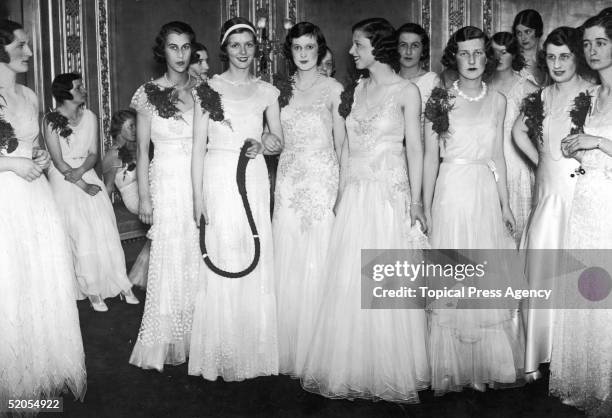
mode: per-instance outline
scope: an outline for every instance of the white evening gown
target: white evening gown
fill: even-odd
[[[550,370],[551,374],[549,388],[551,393],[592,415],[603,417],[612,417],[612,309],[600,309],[558,309],[554,323],[553,346]],[[567,248],[599,250],[588,253],[582,253],[585,258],[581,260],[587,267],[598,266],[610,266],[610,256],[612,252],[612,157],[597,149],[585,151],[581,164],[586,174],[578,176],[569,221],[569,232],[567,236]],[[609,102],[604,108],[594,112],[588,119],[584,129],[586,134],[612,139],[612,106]],[[566,303],[581,297],[575,286],[575,281],[567,280],[558,284],[562,303]]]
[[[403,112],[398,100],[412,83],[405,80],[383,87],[386,91],[382,106],[368,108],[362,81],[357,87],[352,111],[346,121],[349,145],[348,178],[338,206],[337,215],[332,231],[325,271],[322,276],[326,282],[315,328],[302,376],[302,384],[305,389],[330,398],[361,398],[412,403],[419,402],[418,391],[428,387],[429,371],[426,344],[426,317],[423,309],[361,309],[361,249],[421,249],[429,246],[419,226],[411,227],[408,212],[410,193],[405,154],[402,144],[404,136],[404,121]]]
[[[139,113],[151,117],[151,139],[155,147],[155,154],[149,169],[150,189],[153,207],[153,223],[147,237],[151,239],[150,263],[148,271],[146,304],[139,333],[129,362],[141,368],[163,370],[164,364],[178,365],[186,362],[188,356],[193,314],[194,299],[201,260],[198,243],[198,231],[193,216],[193,203],[191,183],[191,163],[193,108],[170,118],[162,118],[149,101],[142,85],[133,96],[131,106]]]
[[[8,399],[41,399],[57,396],[68,389],[78,398],[83,399],[86,388],[86,376],[83,347],[75,298],[75,278],[68,240],[48,182],[44,175],[30,183],[14,173],[0,171],[0,187],[2,194],[0,201],[0,319],[0,404],[6,407]],[[32,149],[39,134],[37,96],[24,86],[18,86],[27,102],[25,109],[13,110],[5,107],[0,113],[13,127],[20,145],[5,158],[19,157],[32,158]]]
[[[330,78],[323,81],[319,96],[313,105],[295,104],[295,97],[281,112],[281,116],[285,145],[278,164],[275,194],[273,226],[275,255],[280,372],[294,376],[300,375],[308,351],[322,292],[326,281],[323,269],[334,219],[333,210],[338,191],[339,169],[332,134],[332,113],[327,106],[331,91],[339,92],[341,86],[334,80]]]
[[[261,255],[257,267],[246,276],[234,279],[218,276],[202,263],[202,282],[197,293],[188,371],[190,375],[199,375],[208,380],[215,380],[220,377],[227,381],[238,381],[264,375],[278,374],[277,320],[274,281],[273,244],[270,213],[270,189],[267,169],[263,156],[259,155],[248,163],[246,173],[246,188],[250,205],[260,238]],[[221,94],[225,118],[232,125],[209,120],[207,152],[204,159],[204,195],[210,220],[206,228],[206,244],[209,257],[216,266],[226,271],[235,272],[246,268],[254,257],[254,242],[236,182],[236,168],[240,150],[246,138],[261,139],[264,110],[278,99],[279,91],[268,83],[257,79],[254,93],[243,100],[231,100],[223,96],[223,89],[227,84],[220,76],[214,76],[209,82],[211,87]]]
[[[71,244],[73,260],[79,292],[78,299],[99,295],[104,298],[117,296],[121,291],[129,291],[132,286],[127,277],[124,252],[120,240],[113,208],[103,182],[92,168],[83,174],[82,181],[99,186],[102,190],[94,196],[88,194],[76,185],[64,179],[64,175],[52,165],[49,170],[49,180]],[[92,142],[96,137],[95,133],[98,128],[96,115],[86,108],[77,126],[68,125],[73,132],[65,138],[58,134],[63,161],[74,168],[79,167],[87,157]]]

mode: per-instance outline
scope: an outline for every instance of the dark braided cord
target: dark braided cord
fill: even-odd
[[[241,197],[253,238],[254,242],[254,256],[250,265],[244,270],[237,272],[229,272],[219,268],[212,261],[208,255],[205,242],[205,223],[203,214],[200,219],[200,246],[205,264],[215,273],[223,277],[232,278],[241,278],[251,273],[256,267],[259,261],[260,255],[260,241],[259,236],[248,199],[246,187],[246,171],[247,165],[250,159],[246,156],[246,152],[251,143],[245,142],[241,149],[237,165],[236,176],[236,180],[239,193]]]

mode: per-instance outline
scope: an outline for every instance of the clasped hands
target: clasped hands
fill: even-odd
[[[576,157],[576,154],[580,151],[584,151],[598,148],[603,138],[587,134],[581,133],[579,134],[573,134],[568,136],[561,141],[561,150],[564,156],[569,158]]]

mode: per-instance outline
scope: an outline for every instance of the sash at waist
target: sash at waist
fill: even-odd
[[[383,152],[390,152],[396,154],[401,154],[403,151],[403,144],[400,142],[382,142],[377,144],[373,147],[368,149],[354,150],[349,151],[349,158],[364,158],[373,157]]]
[[[488,167],[493,174],[496,182],[498,182],[499,178],[497,171],[496,166],[494,161],[490,159],[478,159],[456,158],[444,158],[442,162],[443,164],[466,165],[482,165]]]

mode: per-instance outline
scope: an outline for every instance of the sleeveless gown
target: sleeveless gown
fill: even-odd
[[[577,177],[570,176],[580,164],[573,158],[565,158],[561,151],[561,140],[570,134],[571,122],[568,116],[572,106],[573,98],[586,89],[589,84],[583,83],[578,86],[567,103],[553,102],[553,86],[545,88],[542,93],[546,118],[543,122],[543,144],[538,147],[539,159],[533,196],[532,211],[525,229],[520,247],[527,250],[550,249],[559,249],[566,248],[569,216]],[[538,370],[539,364],[550,361],[552,346],[552,328],[554,311],[550,309],[529,309],[525,312],[527,317],[525,372],[529,373]],[[553,283],[543,281],[557,275],[548,273],[549,265],[541,264],[536,258],[535,263],[528,263],[526,274],[531,288],[553,289]]]
[[[330,398],[363,398],[402,402],[419,402],[417,391],[428,388],[429,374],[426,343],[426,318],[423,309],[361,309],[361,249],[419,249],[428,247],[426,238],[417,226],[411,228],[408,213],[410,193],[405,154],[402,144],[404,136],[404,117],[398,99],[412,82],[405,80],[384,87],[387,91],[381,106],[373,108],[367,107],[362,82],[357,86],[352,111],[346,121],[349,145],[348,178],[338,206],[336,219],[332,231],[324,277],[326,281],[318,317],[302,377],[302,384],[305,389]]]
[[[52,165],[49,170],[49,180],[71,244],[73,260],[79,292],[79,299],[99,295],[103,298],[113,297],[123,291],[129,291],[132,286],[127,277],[124,255],[120,240],[113,208],[103,182],[91,168],[82,177],[82,181],[99,186],[102,190],[94,196],[90,196],[77,186],[65,180],[63,175]],[[94,113],[86,108],[77,127],[69,125],[73,132],[68,137],[58,136],[64,162],[74,168],[80,166],[86,159],[97,129],[97,119]]]
[[[75,279],[68,240],[48,182],[44,175],[30,182],[9,171],[0,172],[0,188],[3,194],[0,203],[0,318],[0,404],[7,405],[8,399],[46,399],[69,389],[79,399],[84,398],[86,387],[86,375],[78,312],[75,300]],[[19,85],[28,107],[15,112],[6,106],[0,113],[12,126],[19,141],[17,149],[9,154],[2,154],[2,158],[31,157],[39,133],[37,97],[31,90]]]
[[[612,416],[612,309],[558,309],[554,323],[553,348],[551,362],[550,392],[577,407],[586,411],[589,415]],[[610,255],[612,248],[612,157],[597,149],[585,151],[581,164],[586,174],[578,176],[568,223],[567,248],[600,250],[582,255],[588,258],[581,260],[587,267],[596,266],[610,266]],[[585,125],[584,132],[588,134],[608,139],[612,139],[612,106],[609,102],[604,109],[592,112]],[[581,297],[574,286],[576,281],[564,281],[559,284],[559,291],[563,301]]]
[[[278,316],[280,372],[298,376],[302,369],[308,349],[325,280],[323,269],[334,219],[333,208],[337,197],[339,169],[332,134],[332,116],[327,104],[331,90],[337,83],[331,78],[324,81],[323,91],[313,105],[295,105],[293,99],[281,112],[285,145],[279,160],[276,182],[273,225]]]
[[[199,375],[208,380],[215,380],[220,376],[226,381],[238,381],[265,375],[278,374],[278,352],[273,247],[270,213],[270,189],[267,169],[263,155],[258,155],[247,164],[246,177],[247,194],[260,239],[260,259],[255,269],[245,277],[232,279],[216,275],[206,265],[202,264],[202,281],[197,294],[188,371],[190,375]],[[240,150],[246,138],[260,140],[263,128],[263,115],[266,108],[277,100],[279,91],[268,83],[257,79],[254,94],[242,100],[232,100],[223,96],[223,88],[227,83],[215,75],[209,82],[211,87],[221,93],[225,119],[232,125],[209,120],[207,153],[204,158],[204,197],[210,219],[206,229],[206,246],[210,258],[215,265],[226,271],[239,271],[247,267],[253,258],[254,250],[253,238],[236,182],[236,169]]]
[[[431,244],[434,249],[516,249],[514,241],[504,226],[492,159],[497,132],[497,119],[491,116],[490,109],[497,109],[502,98],[500,93],[492,91],[483,100],[479,113],[468,118],[459,116],[454,113],[461,108],[457,104],[449,114],[450,133],[446,139],[441,139],[440,147],[442,160],[436,184],[432,208],[432,227]],[[429,344],[432,378],[432,388],[438,395],[450,391],[461,391],[465,385],[488,385],[492,387],[515,383],[523,366],[524,342],[517,312],[504,309],[433,309],[431,314]]]
[[[165,364],[177,365],[186,362],[188,356],[193,315],[194,300],[201,258],[198,243],[198,230],[193,219],[193,202],[191,184],[191,163],[193,108],[170,118],[162,118],[148,99],[142,85],[133,96],[131,106],[139,113],[151,117],[151,139],[155,148],[155,155],[149,167],[150,192],[153,206],[153,223],[148,233],[151,240],[150,262],[148,271],[146,304],[139,333],[129,363],[145,369],[155,369],[162,371]]]

